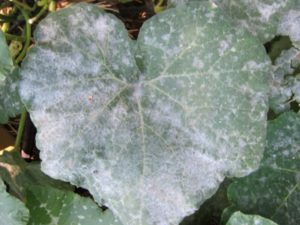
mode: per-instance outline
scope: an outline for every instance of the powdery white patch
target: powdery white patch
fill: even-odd
[[[255,1],[255,3],[251,0],[222,0],[221,4],[225,11],[227,11],[232,18],[235,23],[244,28],[256,36],[264,43],[271,40],[277,33],[277,27],[281,19],[289,10],[294,8],[297,0],[275,0],[271,1],[265,0]]]
[[[221,41],[220,42],[220,43],[218,51],[221,57],[222,55],[223,57],[223,55],[225,52],[229,47],[229,43],[227,41],[223,40]]]
[[[203,61],[200,59],[196,57],[193,59],[192,65],[196,68],[200,70],[203,69],[204,65]]]
[[[108,36],[108,34],[112,32],[114,29],[114,24],[112,20],[107,17],[109,16],[105,15],[100,15],[96,20],[94,24],[95,28],[96,29],[100,32],[97,33],[97,37],[100,42],[104,42]]]
[[[285,35],[290,36],[290,37],[293,43],[294,41],[296,45],[299,49],[300,45],[300,11],[298,10],[290,10],[282,19],[279,25],[278,24],[277,32],[282,35]]]
[[[271,4],[260,2],[256,2],[255,4],[259,12],[260,13],[263,20],[265,22],[269,21],[270,17],[274,15],[282,6],[282,4],[276,2]]]

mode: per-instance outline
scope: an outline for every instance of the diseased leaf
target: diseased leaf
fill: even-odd
[[[277,224],[270,220],[262,217],[258,215],[246,215],[240,212],[235,212],[231,217],[227,223],[226,225],[277,225]]]
[[[36,46],[31,49],[22,66],[21,94],[31,114],[32,119],[38,129],[37,144],[41,151],[42,169],[51,176],[87,188],[98,203],[107,205],[125,225],[155,225],[178,224],[182,218],[191,213],[217,190],[218,186],[225,176],[245,176],[258,167],[264,149],[267,105],[267,74],[270,68],[270,62],[262,46],[242,30],[233,28],[217,7],[209,3],[195,4],[185,7],[168,10],[148,20],[142,28],[137,42],[130,40],[123,24],[116,18],[91,5],[79,4],[53,13],[40,23],[35,32]]]
[[[17,115],[20,111],[21,105],[20,98],[18,92],[19,73],[18,68],[14,67],[9,51],[6,41],[5,37],[2,31],[0,29],[0,123],[6,123],[9,117],[13,117]]]
[[[26,204],[30,211],[30,217],[28,225],[122,225],[113,215],[108,209],[104,212],[89,198],[82,197],[72,192],[68,191],[64,191],[49,187],[33,186],[28,189],[28,200]]]
[[[239,26],[243,27],[249,31],[255,36],[256,36],[264,43],[274,38],[277,33],[277,28],[282,18],[289,10],[294,8],[296,4],[297,0],[260,0],[256,1],[250,0],[222,0],[222,6],[224,9],[233,19]]]
[[[240,179],[231,185],[228,190],[228,195],[235,207],[244,212],[254,214],[259,214],[271,219],[279,224],[292,225],[296,225],[300,224],[300,219],[299,215],[300,209],[300,187],[299,189],[300,180],[299,176],[300,172],[300,115],[290,112],[283,114],[274,121],[269,122],[268,131],[268,141],[263,160],[259,170],[244,178]]]
[[[280,113],[289,109],[290,109],[290,103],[294,101],[300,103],[299,93],[300,81],[300,76],[294,76],[293,74],[296,69],[300,64],[300,51],[294,47],[290,49],[282,52],[280,56],[276,59],[275,64],[273,67],[274,72],[271,80],[270,101],[270,108],[276,113]]]
[[[283,17],[278,27],[278,33],[282,35],[289,36],[295,47],[297,47],[299,50],[300,48],[300,8],[296,10],[291,10],[286,13]]]
[[[28,221],[29,215],[29,211],[21,201],[9,195],[6,191],[6,187],[4,183],[0,177],[0,224],[3,225],[7,224],[12,225],[26,225]]]

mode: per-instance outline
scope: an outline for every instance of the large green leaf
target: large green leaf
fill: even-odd
[[[96,203],[89,198],[82,197],[72,192],[68,191],[64,191],[49,187],[37,186],[32,186],[29,190],[27,195],[28,197],[26,204],[30,211],[30,217],[28,225],[122,225],[112,214],[108,209],[104,212],[98,207]]]
[[[290,112],[282,115],[277,119],[269,123],[268,130],[268,142],[262,164],[259,170],[247,177],[239,179],[229,187],[228,194],[232,202],[236,207],[244,212],[262,215],[273,220],[279,224],[292,225],[300,225],[300,219],[299,215],[300,209],[300,180],[299,176],[300,172],[300,115]]]
[[[0,224],[3,225],[26,225],[28,221],[29,215],[29,211],[21,201],[9,195],[6,191],[6,187],[3,182],[1,178],[0,181]]]
[[[235,212],[231,217],[227,223],[226,225],[277,225],[277,224],[270,220],[257,215],[246,215],[240,212]]]
[[[40,23],[35,32],[36,46],[31,49],[22,66],[21,94],[38,130],[37,145],[41,151],[42,169],[51,176],[87,188],[98,203],[107,205],[124,224],[136,225],[157,224],[176,224],[185,216],[191,213],[206,199],[214,193],[225,176],[244,176],[257,168],[261,159],[265,141],[266,125],[267,74],[270,68],[270,62],[263,48],[257,40],[252,38],[242,30],[233,28],[220,11],[209,3],[195,4],[189,6],[165,11],[146,22],[142,28],[137,42],[130,40],[123,24],[116,18],[91,5],[79,4],[52,14]]]
[[[9,51],[6,41],[5,37],[2,31],[0,29],[0,123],[6,123],[9,117],[13,117],[17,115],[20,111],[21,105],[20,98],[18,92],[19,72],[17,67],[14,67]]]

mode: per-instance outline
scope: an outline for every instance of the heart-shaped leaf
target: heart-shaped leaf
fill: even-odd
[[[240,179],[231,185],[228,190],[228,196],[236,208],[245,212],[257,214],[267,217],[280,224],[291,225],[296,225],[300,224],[300,219],[299,215],[300,209],[300,190],[299,186],[300,182],[300,116],[295,113],[290,112],[283,114],[275,120],[270,122],[268,126],[268,143],[266,148],[265,155],[259,170],[244,178]]]
[[[90,191],[98,203],[107,205],[124,224],[136,225],[155,224],[159,225],[176,224],[185,216],[191,213],[206,199],[214,193],[225,176],[244,176],[258,167],[264,149],[267,105],[267,74],[270,68],[270,62],[262,46],[242,30],[234,28],[221,12],[214,4],[207,3],[199,4],[195,3],[188,6],[165,11],[145,23],[136,42],[129,39],[123,24],[116,18],[91,5],[79,4],[52,14],[39,24],[35,33],[36,46],[29,52],[22,69],[21,95],[38,130],[37,143],[41,153],[43,171],[55,178],[61,179],[86,188]]]
[[[20,111],[21,105],[20,98],[18,92],[19,73],[18,68],[14,67],[13,62],[11,58],[4,34],[0,29],[0,123],[6,123],[9,117],[13,117],[17,115]]]

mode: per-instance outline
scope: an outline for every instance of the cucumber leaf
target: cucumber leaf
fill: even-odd
[[[51,187],[35,186],[31,186],[28,190],[27,194],[28,198],[26,204],[30,212],[30,217],[28,225],[80,225],[122,225],[113,215],[110,210],[102,211],[97,204],[90,199],[91,198],[82,197],[72,192],[68,191],[59,190]]]
[[[259,170],[246,177],[240,179],[229,186],[228,193],[229,198],[236,208],[244,212],[254,214],[258,214],[271,219],[279,224],[292,225],[296,225],[300,224],[300,216],[299,218],[300,207],[299,203],[300,199],[300,180],[299,176],[300,172],[300,115],[292,112],[288,112],[283,114],[274,121],[269,122],[268,131],[268,141],[263,160]]]
[[[288,50],[284,50],[281,54],[276,60],[273,69],[274,73],[271,79],[270,100],[269,98],[270,104],[270,108],[277,114],[285,111],[290,109],[290,103],[294,101],[300,103],[300,79],[299,75],[294,75],[295,70],[299,67],[300,63],[300,51],[293,47]]]
[[[6,187],[1,178],[0,180],[0,224],[19,225],[26,225],[28,221],[29,217],[29,211],[21,201],[10,195],[6,192]]]
[[[0,58],[0,123],[6,123],[9,117],[13,117],[19,114],[21,106],[20,98],[18,92],[19,76],[19,72],[18,68],[14,66],[9,51],[6,41],[5,37],[2,31],[0,29],[0,53],[1,51]]]
[[[26,193],[29,186],[36,185],[41,185],[45,187],[50,186],[62,189],[69,190],[73,190],[73,187],[69,184],[53,179],[46,175],[41,171],[39,162],[34,162],[28,163],[23,160],[20,156],[18,152],[14,151],[10,152],[5,150],[0,150],[0,175],[4,181],[8,184],[10,193],[16,196],[20,199],[25,201],[27,198]]]
[[[231,217],[227,223],[226,225],[277,225],[277,224],[270,220],[262,217],[258,215],[246,215],[240,212],[235,212]]]
[[[31,49],[22,65],[21,95],[38,130],[37,145],[41,152],[42,170],[50,176],[87,188],[98,203],[107,205],[124,224],[136,225],[155,224],[176,224],[214,194],[225,176],[244,176],[256,169],[261,159],[265,143],[267,103],[267,75],[270,70],[270,61],[261,44],[242,30],[234,28],[220,10],[209,3],[204,2],[168,10],[148,20],[143,26],[137,41],[130,40],[124,26],[118,19],[94,6],[83,4],[78,4],[51,14],[38,25],[35,34],[36,46]]]

